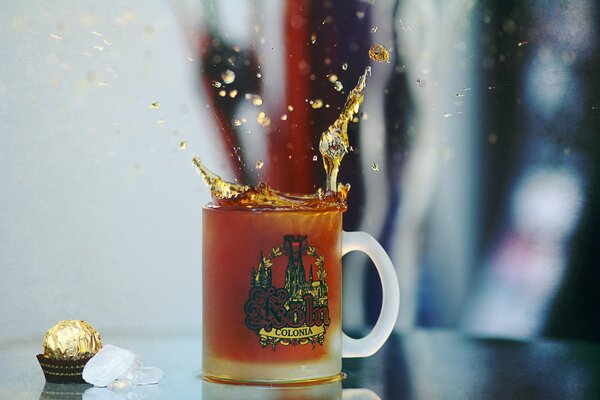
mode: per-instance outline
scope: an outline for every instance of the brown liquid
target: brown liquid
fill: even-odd
[[[325,191],[320,189],[317,193],[309,195],[302,195],[283,193],[276,190],[263,183],[255,187],[233,183],[226,181],[206,168],[198,157],[193,158],[193,163],[209,187],[214,201],[207,206],[214,208],[225,207],[243,209],[278,209],[307,210],[345,210],[348,192],[350,188],[349,184],[337,184],[337,178],[341,161],[348,151],[349,145],[347,130],[349,122],[353,119],[363,101],[367,75],[371,69],[367,67],[364,74],[360,77],[357,84],[350,92],[341,113],[334,123],[322,134],[319,145],[327,178]]]
[[[250,374],[252,369],[242,367],[248,364],[254,364],[256,368],[273,366],[284,369],[286,364],[293,368],[301,361],[314,376],[326,376],[340,372],[333,370],[325,374],[318,372],[322,365],[339,362],[340,356],[339,352],[341,336],[341,236],[342,211],[311,212],[281,211],[256,212],[206,207],[203,212],[203,281],[211,283],[203,285],[203,304],[204,316],[203,331],[204,351],[203,356],[205,373],[218,376],[227,373],[233,375]],[[247,328],[244,322],[245,318],[244,303],[248,300],[252,270],[259,265],[259,257],[267,257],[275,246],[282,246],[284,234],[299,233],[307,235],[309,245],[314,246],[319,255],[324,256],[330,321],[323,344],[286,345],[278,344],[275,350],[269,346],[265,348],[260,345],[257,333]],[[272,271],[272,286],[284,287],[286,267],[289,258],[285,255],[274,258],[269,266]],[[303,258],[305,269],[305,280],[311,280],[308,267],[312,265],[312,279],[318,280],[318,270],[314,258],[307,254]],[[234,364],[239,366],[240,371],[232,371]],[[239,251],[233,249],[232,243],[238,244]]]

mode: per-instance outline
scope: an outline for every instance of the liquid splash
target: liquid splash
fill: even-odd
[[[210,189],[213,201],[206,206],[210,208],[247,209],[260,210],[271,209],[297,211],[319,210],[323,211],[336,210],[346,211],[346,198],[351,185],[340,185],[341,190],[337,193],[324,194],[321,188],[313,195],[299,195],[283,193],[276,190],[263,183],[253,187],[226,181],[206,168],[199,157],[194,156],[192,162]]]
[[[369,69],[365,69],[364,73],[359,79],[356,85],[349,94],[345,104],[338,118],[321,136],[319,146],[319,150],[323,158],[324,167],[327,177],[326,188],[326,192],[338,192],[337,178],[341,161],[348,151],[349,143],[347,131],[349,122],[353,119],[364,99],[364,90],[366,86],[366,81]]]
[[[299,195],[280,192],[263,183],[253,187],[226,181],[206,168],[199,157],[194,156],[192,162],[210,189],[213,200],[207,207],[214,208],[226,207],[231,208],[260,210],[265,209],[281,209],[297,211],[332,210],[338,210],[345,211],[347,207],[347,197],[351,185],[338,183],[337,178],[342,159],[350,149],[347,130],[349,122],[354,120],[364,99],[364,93],[367,77],[370,73],[371,68],[367,67],[355,86],[350,92],[343,108],[335,122],[321,135],[319,147],[327,177],[325,190],[319,188],[316,193],[308,195]],[[257,169],[262,168],[262,161],[260,167],[257,162]],[[288,109],[292,112],[293,108],[289,105]]]

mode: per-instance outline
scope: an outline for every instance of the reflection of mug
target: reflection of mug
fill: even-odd
[[[202,400],[236,400],[240,399],[251,400],[358,400],[381,400],[379,396],[369,389],[342,389],[341,381],[318,385],[306,386],[285,386],[281,387],[232,385],[208,382],[204,381],[202,384]]]
[[[399,304],[397,279],[391,261],[380,245],[369,235],[363,232],[342,233],[342,211],[271,209],[255,209],[213,208],[206,206],[203,212],[203,373],[206,378],[225,381],[280,382],[306,381],[334,378],[341,373],[341,357],[361,357],[371,355],[381,347],[391,332],[395,323]],[[343,335],[341,319],[342,281],[341,263],[342,255],[354,250],[363,251],[372,258],[381,278],[384,296],[379,321],[367,337],[356,340]]]

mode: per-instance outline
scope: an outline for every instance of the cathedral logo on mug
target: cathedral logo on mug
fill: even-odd
[[[252,269],[249,296],[244,306],[246,326],[257,333],[260,344],[264,347],[270,346],[275,350],[278,345],[291,346],[311,344],[314,349],[316,343],[324,344],[326,330],[330,323],[328,300],[327,274],[324,256],[319,255],[315,247],[309,245],[307,235],[284,235],[283,244],[272,249],[267,257],[261,250],[257,267]],[[307,273],[305,262],[312,259]],[[287,259],[286,265],[277,259]],[[277,287],[278,282],[281,286]]]

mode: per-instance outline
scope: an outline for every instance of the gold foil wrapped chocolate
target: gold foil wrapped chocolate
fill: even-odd
[[[102,348],[102,342],[100,334],[89,324],[82,320],[64,320],[59,322],[47,331],[44,337],[43,344],[43,355],[47,358],[58,360],[80,360],[92,357]]]

